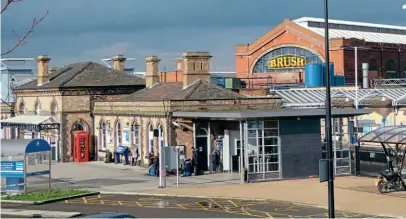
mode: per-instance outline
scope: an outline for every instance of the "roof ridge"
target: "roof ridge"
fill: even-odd
[[[92,62],[88,62],[88,63],[72,76],[67,79],[60,84],[59,87],[62,87],[63,86],[73,79],[81,73],[87,68],[91,65],[92,65]]]
[[[203,80],[199,79],[194,82],[192,83],[196,83],[191,86],[191,90],[185,94],[184,99],[186,99],[190,97],[197,89],[202,83],[202,81]]]
[[[220,86],[210,83],[206,82],[202,82],[205,83],[209,84],[208,85],[217,88],[215,89],[220,89],[230,94],[231,94],[241,97],[245,97],[245,96],[230,90],[226,88],[224,88]]]

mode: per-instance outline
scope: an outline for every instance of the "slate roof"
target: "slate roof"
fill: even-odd
[[[118,86],[145,85],[145,79],[136,76],[125,72],[120,72],[113,69],[97,63],[91,62],[82,62],[68,65],[62,68],[57,70],[56,72],[50,73],[49,77],[50,81],[46,83],[41,86],[37,86],[37,81],[35,80],[27,83],[15,88],[16,90],[33,89],[58,88],[79,87],[95,87]]]
[[[121,99],[117,102],[157,101],[170,100],[210,100],[243,99],[248,98],[244,96],[229,90],[222,87],[217,86],[210,83],[199,80],[197,80],[184,89],[183,88],[183,82],[173,82],[159,83],[155,84],[148,88],[143,89]]]

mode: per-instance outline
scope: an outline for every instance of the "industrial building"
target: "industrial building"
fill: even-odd
[[[305,87],[322,86],[321,74],[319,68],[315,66],[310,66],[306,69],[307,65],[321,64],[325,63],[324,32],[324,19],[304,17],[294,20],[287,19],[267,33],[250,44],[237,45],[235,54],[236,64],[236,77],[241,79],[242,87],[258,90],[254,92],[250,91],[252,95],[263,95],[265,91],[270,85],[287,84]],[[359,82],[362,77],[362,63],[369,63],[369,73],[368,78],[371,82],[375,79],[405,78],[406,72],[406,27],[355,22],[335,20],[329,20],[330,36],[330,62],[332,63],[335,76],[344,76],[344,80],[338,77],[337,85],[355,84],[355,69],[357,68]],[[306,70],[309,70],[311,75],[306,76]],[[306,79],[311,79],[310,84],[306,84]]]

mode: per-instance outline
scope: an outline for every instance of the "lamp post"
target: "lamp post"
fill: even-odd
[[[334,201],[334,175],[333,177],[334,172],[332,140],[331,119],[331,106],[330,83],[330,73],[329,68],[330,68],[329,45],[329,28],[328,23],[329,25],[328,18],[328,0],[324,0],[324,5],[325,27],[325,51],[326,63],[325,68],[326,75],[325,79],[326,85],[326,102],[325,106],[326,116],[326,122],[327,144],[327,150],[328,172],[328,210],[329,218],[335,218]]]

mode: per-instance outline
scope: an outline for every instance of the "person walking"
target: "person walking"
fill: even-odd
[[[159,159],[159,155],[160,154],[156,155],[154,160],[153,163],[155,167],[155,173],[156,177],[159,177],[160,172]]]
[[[213,172],[217,172],[217,154],[216,150],[213,150],[212,157],[211,155],[212,165],[212,170]]]
[[[192,162],[193,164],[194,174],[196,177],[199,173],[199,162],[198,149],[197,151],[194,147],[193,149]]]

